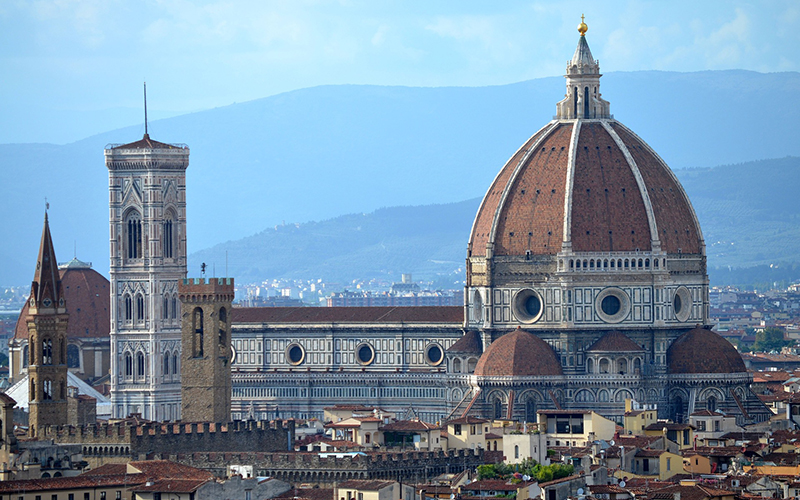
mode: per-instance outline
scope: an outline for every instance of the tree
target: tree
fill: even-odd
[[[775,350],[779,351],[781,348],[792,344],[792,341],[788,341],[784,340],[785,333],[783,329],[775,327],[768,327],[756,333],[756,339],[753,345],[753,351],[769,352]]]

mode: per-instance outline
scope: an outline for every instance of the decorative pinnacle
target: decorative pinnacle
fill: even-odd
[[[585,24],[584,20],[585,18],[583,14],[582,14],[581,18],[581,22],[577,28],[581,36],[583,37],[588,30],[588,26]]]

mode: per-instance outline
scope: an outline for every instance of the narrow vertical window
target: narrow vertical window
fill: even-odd
[[[125,368],[124,374],[126,378],[131,378],[133,374],[133,368],[132,357],[130,353],[126,351],[124,361]]]
[[[219,330],[218,341],[219,345],[223,347],[227,345],[227,313],[226,308],[222,307],[219,312]]]
[[[144,299],[142,295],[137,295],[136,300],[136,321],[144,321],[145,317],[145,306]]]
[[[173,220],[170,218],[163,222],[163,258],[173,258]]]
[[[193,328],[194,332],[193,347],[194,352],[193,353],[194,357],[203,357],[203,338],[204,334],[203,315],[202,309],[198,307],[193,312]]]
[[[143,353],[139,352],[138,354],[137,352],[137,377],[142,378],[145,376],[145,358]]]
[[[125,313],[124,317],[126,321],[132,321],[133,317],[133,310],[132,299],[130,295],[126,294],[124,298],[124,307]]]
[[[126,240],[127,250],[126,254],[128,259],[137,259],[142,257],[142,226],[140,216],[138,212],[134,211],[129,214],[126,223]]]

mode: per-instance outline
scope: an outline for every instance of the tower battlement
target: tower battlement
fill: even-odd
[[[194,303],[224,301],[232,301],[234,297],[234,278],[188,278],[182,280],[179,284],[178,289],[181,301]]]

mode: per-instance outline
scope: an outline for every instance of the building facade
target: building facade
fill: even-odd
[[[140,413],[146,419],[171,420],[180,418],[181,391],[180,380],[181,327],[178,282],[186,276],[186,219],[185,174],[189,159],[189,147],[158,142],[145,135],[142,140],[123,145],[109,145],[105,150],[105,161],[109,174],[110,218],[110,282],[111,396],[113,417],[124,417],[132,413]]]

